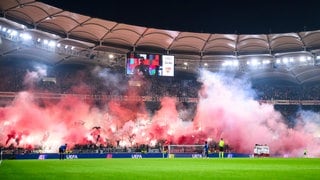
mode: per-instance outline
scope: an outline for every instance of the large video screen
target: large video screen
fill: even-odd
[[[149,54],[137,53],[129,53],[128,55],[127,53],[126,66],[126,74],[130,75],[137,74],[143,75],[146,76],[169,76],[173,77],[174,75],[174,56],[172,55]]]

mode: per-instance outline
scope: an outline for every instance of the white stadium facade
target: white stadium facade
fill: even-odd
[[[251,77],[255,79],[276,79],[298,84],[320,81],[320,70],[319,66],[320,56],[320,30],[300,32],[290,32],[278,34],[215,34],[191,32],[185,32],[136,26],[87,16],[67,11],[33,0],[0,0],[0,26],[1,32],[0,59],[17,59],[21,58],[37,60],[52,64],[77,63],[93,63],[110,67],[124,67],[126,54],[130,52],[167,54],[175,56],[175,72],[180,73],[197,73],[198,68],[205,68],[212,71],[230,70],[234,72],[249,72]]]

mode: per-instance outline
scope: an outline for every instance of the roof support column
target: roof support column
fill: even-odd
[[[202,68],[202,64],[203,56],[203,50],[202,52],[201,50],[200,55],[199,68]]]

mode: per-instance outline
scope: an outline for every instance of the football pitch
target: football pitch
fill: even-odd
[[[183,179],[318,179],[320,176],[320,158],[229,158],[219,159],[215,158],[207,159],[176,158],[168,159],[122,159],[84,159],[50,160],[3,160],[0,166],[0,180],[22,179],[26,180],[29,179],[63,179],[74,180],[85,179],[89,180],[96,179],[172,179],[178,180]]]

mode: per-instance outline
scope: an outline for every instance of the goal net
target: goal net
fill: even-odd
[[[168,145],[168,158],[181,157],[202,158],[203,156],[204,158],[204,145]]]
[[[270,155],[270,153],[269,146],[265,145],[262,145],[256,144],[254,148],[254,157],[269,157]]]

